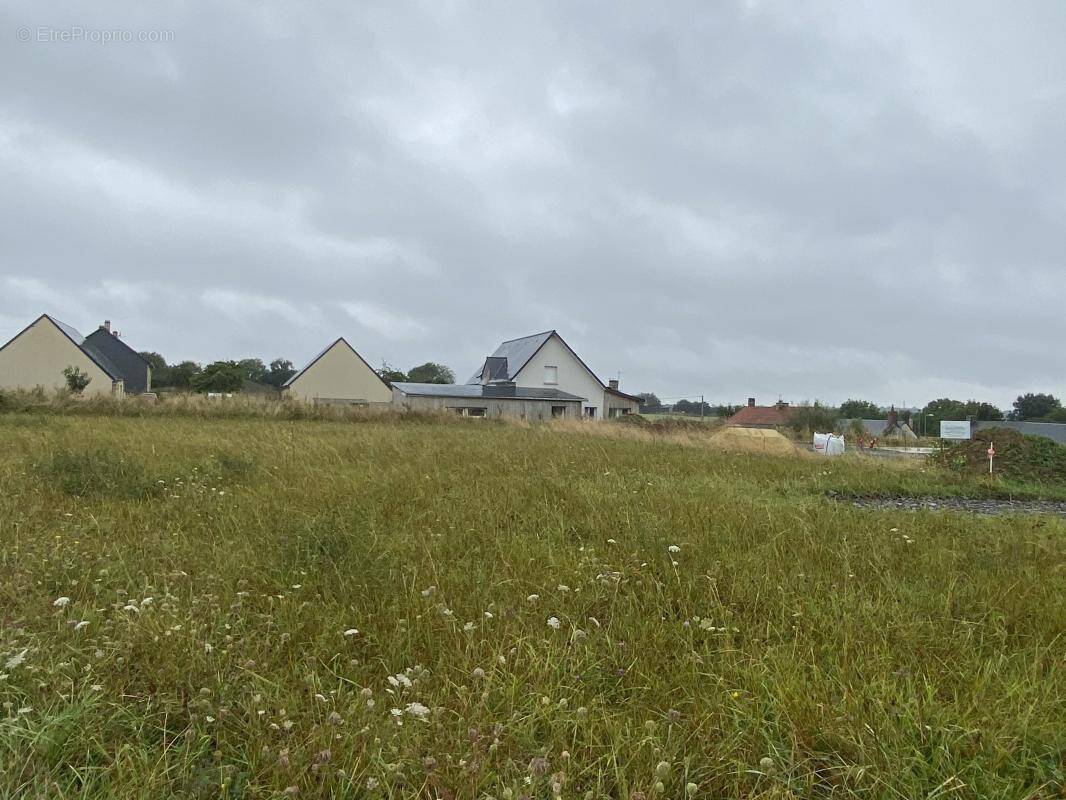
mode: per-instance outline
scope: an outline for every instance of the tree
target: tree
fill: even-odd
[[[246,358],[237,362],[245,379],[251,381],[258,383],[264,383],[267,375],[267,368],[261,359],[257,358]]]
[[[878,406],[870,401],[853,399],[849,399],[840,405],[839,413],[842,418],[849,419],[886,419],[885,412]]]
[[[246,378],[244,370],[238,362],[232,361],[217,361],[208,365],[192,378],[191,385],[197,392],[236,392],[240,390]]]
[[[922,419],[915,433],[939,436],[940,422],[945,421],[957,421],[967,419],[967,411],[965,402],[948,398],[940,398],[927,404],[920,413]]]
[[[377,370],[378,375],[387,383],[404,382],[408,381],[408,376],[403,372],[390,365],[383,360],[381,368]]]
[[[91,377],[86,373],[77,367],[71,365],[64,368],[62,372],[66,381],[67,387],[71,393],[79,395],[85,390],[91,381]]]
[[[407,375],[407,379],[412,382],[419,383],[442,384],[455,384],[455,375],[451,369],[443,365],[432,362],[425,362],[427,363],[411,368]]]
[[[195,362],[186,360],[168,368],[168,378],[170,387],[181,389],[190,389],[196,376],[200,374],[202,370],[201,366]]]
[[[1051,394],[1040,394],[1028,393],[1018,397],[1013,404],[1014,416],[1020,420],[1028,420],[1044,418],[1062,407],[1060,401]]]
[[[798,434],[811,434],[815,432],[831,432],[835,430],[839,415],[839,410],[816,401],[811,405],[796,406],[792,408],[789,419],[789,427]]]
[[[636,397],[640,398],[639,409],[641,413],[659,413],[662,409],[662,404],[660,399],[653,393],[639,393]]]
[[[676,402],[673,406],[673,412],[694,416],[711,416],[712,412],[710,405],[703,401],[696,402],[683,399]]]
[[[151,371],[151,381],[153,387],[165,387],[170,385],[170,374],[169,369],[163,356],[157,353],[148,351],[143,351],[138,354],[149,364]]]
[[[269,370],[264,378],[264,382],[277,388],[281,388],[296,372],[293,363],[286,359],[277,358],[270,362]]]
[[[973,400],[966,401],[964,408],[966,416],[974,420],[985,421],[999,421],[1004,419],[1004,414],[999,408],[990,403]]]
[[[739,405],[723,404],[711,406],[711,412],[713,416],[724,419],[732,416],[738,412],[743,406]]]

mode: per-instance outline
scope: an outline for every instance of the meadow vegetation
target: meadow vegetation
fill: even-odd
[[[251,414],[176,413],[161,404],[121,418],[79,400],[74,413],[0,413],[0,798],[451,797],[1054,798],[1066,792],[1066,522],[1050,517],[996,517],[858,509],[827,499],[827,491],[870,494],[984,491],[979,479],[935,466],[722,453],[706,446],[698,431],[656,433],[617,425],[516,425],[391,415],[302,420]]]

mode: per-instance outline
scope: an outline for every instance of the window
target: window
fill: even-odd
[[[487,409],[483,407],[449,407],[448,410],[462,417],[486,417],[487,413]]]
[[[589,419],[593,419],[596,418],[597,407],[585,407],[584,410],[585,417]]]
[[[543,382],[547,385],[557,385],[558,381],[558,366],[544,366],[544,375]]]
[[[551,406],[551,414],[552,418],[560,418],[565,416],[566,412],[566,406]]]

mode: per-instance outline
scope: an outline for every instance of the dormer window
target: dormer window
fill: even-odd
[[[558,385],[558,366],[544,366],[544,374],[543,381],[545,385]]]

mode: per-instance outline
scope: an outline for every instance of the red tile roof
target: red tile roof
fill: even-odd
[[[775,427],[789,424],[794,409],[786,405],[776,405],[772,406],[746,406],[727,419],[727,424],[743,427]]]

